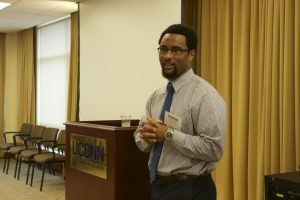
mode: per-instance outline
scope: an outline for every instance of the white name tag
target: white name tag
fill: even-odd
[[[182,118],[178,117],[174,115],[169,112],[166,111],[165,114],[165,119],[164,121],[167,126],[175,129],[180,131],[181,130],[182,122]]]

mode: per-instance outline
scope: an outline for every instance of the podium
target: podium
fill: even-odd
[[[91,121],[71,122],[65,123],[67,136],[66,139],[66,165],[65,169],[66,177],[66,200],[80,200],[84,199],[95,200],[146,200],[150,199],[149,171],[148,170],[148,155],[140,151],[135,144],[133,134],[136,129],[138,124],[138,120],[131,121],[131,127],[121,127],[121,120],[113,120],[111,121]]]

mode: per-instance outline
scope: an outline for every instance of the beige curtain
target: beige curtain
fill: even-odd
[[[36,86],[35,77],[34,54],[34,32],[33,28],[18,32],[18,45],[19,49],[18,56],[18,64],[20,68],[21,75],[20,94],[20,113],[19,124],[25,123],[29,123],[36,124],[36,91],[35,84]]]
[[[76,12],[71,14],[71,45],[70,58],[69,77],[69,81],[68,96],[67,121],[76,121],[77,111],[77,102],[78,78],[78,69],[79,71],[78,59],[79,55],[78,54],[78,16],[78,12]]]
[[[4,97],[5,91],[4,93],[5,85],[4,87],[5,81],[5,38],[6,34],[2,33],[0,33],[0,143],[4,142],[3,141],[3,135],[2,135],[4,131]]]
[[[300,73],[300,38],[300,1],[294,0],[268,0],[264,1],[256,0],[243,1],[235,0],[199,0],[195,5],[199,9],[192,15],[197,16],[192,22],[188,10],[183,10],[183,23],[196,27],[201,39],[197,59],[199,66],[199,74],[215,86],[227,102],[227,130],[224,156],[218,165],[214,175],[218,192],[218,200],[264,200],[264,175],[292,171],[296,171],[300,163]],[[197,2],[190,0],[182,0],[183,5]]]

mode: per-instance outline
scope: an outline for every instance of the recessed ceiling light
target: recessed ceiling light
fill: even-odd
[[[0,2],[0,10],[1,10],[10,5],[12,4],[10,3],[6,3]]]

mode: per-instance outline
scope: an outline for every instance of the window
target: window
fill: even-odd
[[[70,17],[38,28],[37,33],[37,124],[60,128],[64,128],[63,124],[66,120],[68,87],[68,79],[70,47]]]

